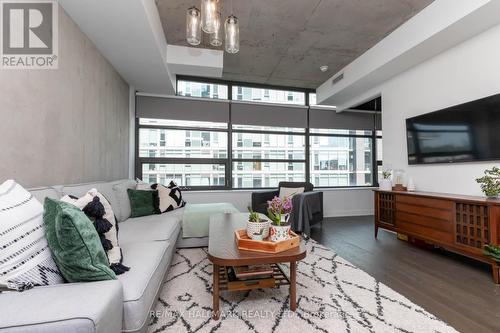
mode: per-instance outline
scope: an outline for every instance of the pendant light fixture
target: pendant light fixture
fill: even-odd
[[[210,34],[210,44],[213,46],[218,47],[222,45],[222,30],[221,13],[217,12],[215,20],[215,29],[214,33]]]
[[[225,48],[226,52],[231,53],[237,53],[239,50],[239,21],[237,17],[231,14],[225,21]]]
[[[218,0],[201,0],[201,13],[202,17],[201,26],[203,31],[210,34],[214,33],[216,29],[215,25],[216,23],[216,16],[219,11],[218,6]]]
[[[222,28],[223,23],[219,6],[219,0],[201,0],[201,11],[194,6],[190,7],[187,11],[186,16],[186,39],[189,44],[195,46],[200,44],[202,39],[202,31],[210,34],[209,41],[212,46],[218,47],[222,45],[222,36],[225,35],[225,50],[229,53],[237,53],[239,50],[239,20],[233,13],[232,0],[231,1],[231,14],[224,22],[224,34]]]
[[[186,36],[187,42],[191,45],[195,46],[200,44],[201,40],[201,15],[200,10],[193,6],[187,10],[186,19]]]

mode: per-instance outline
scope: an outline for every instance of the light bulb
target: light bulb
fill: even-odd
[[[192,7],[187,10],[186,19],[186,39],[189,44],[195,46],[200,44],[201,40],[201,15],[199,10],[195,7]]]
[[[217,13],[219,12],[218,7],[218,0],[201,0],[201,13],[202,17],[201,26],[203,31],[210,34],[214,33],[216,29],[215,24]]]
[[[237,16],[231,15],[225,20],[225,50],[229,53],[237,53],[239,50],[239,22]]]
[[[218,47],[222,45],[222,32],[221,25],[222,27],[221,20],[221,14],[219,11],[216,16],[215,23],[215,29],[214,33],[210,34],[210,44],[213,46]]]

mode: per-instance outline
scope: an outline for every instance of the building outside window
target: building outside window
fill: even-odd
[[[173,180],[179,185],[185,187],[225,187],[227,158],[228,154],[228,131],[220,131],[221,127],[227,127],[227,123],[223,126],[219,123],[183,121],[168,120],[140,119],[139,124],[144,125],[138,129],[139,158],[148,158],[148,163],[142,163],[142,178],[153,184],[157,182],[165,184]],[[159,124],[175,124],[170,128],[153,128]],[[199,130],[185,129],[181,127],[199,127]]]
[[[177,93],[179,96],[192,97],[198,97],[216,99],[228,99],[228,85],[209,83],[196,82],[192,81],[178,80],[177,83]]]
[[[274,133],[270,130],[257,132],[251,132],[256,127],[252,126],[236,126],[238,130],[233,127],[233,140],[232,155],[233,161],[232,180],[234,188],[276,187],[280,181],[305,181],[305,134],[298,133],[293,135],[281,134]],[[283,131],[283,128],[275,127],[274,132],[279,131]]]
[[[305,105],[305,92],[280,90],[238,86],[233,86],[232,90],[233,96],[233,100],[253,102],[260,102],[273,103],[286,104]]]

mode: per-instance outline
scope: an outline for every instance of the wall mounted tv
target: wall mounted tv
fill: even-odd
[[[480,161],[500,160],[500,94],[488,97],[411,118],[406,119],[408,155],[408,164],[416,164],[446,163]]]

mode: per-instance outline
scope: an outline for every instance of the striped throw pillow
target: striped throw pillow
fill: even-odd
[[[5,285],[10,289],[19,290],[29,289],[34,286],[64,283],[64,281],[53,259],[45,236],[43,222],[43,206],[27,191],[13,180],[6,180],[0,187],[0,284]]]

